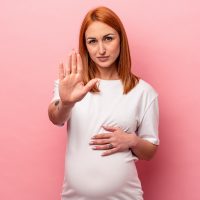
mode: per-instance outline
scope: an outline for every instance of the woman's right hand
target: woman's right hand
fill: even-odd
[[[98,81],[98,79],[96,78],[91,80],[85,85],[84,85],[82,76],[83,70],[82,61],[81,57],[79,53],[76,53],[73,49],[73,52],[69,55],[67,64],[65,67],[63,63],[62,62],[59,66],[59,93],[61,101],[63,105],[72,105],[81,100],[95,85]]]

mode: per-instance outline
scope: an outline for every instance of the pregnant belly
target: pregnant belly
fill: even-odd
[[[131,181],[136,182],[138,181],[137,173],[134,162],[131,158],[131,152],[122,152],[116,153],[112,155],[102,157],[101,155],[96,152],[92,152],[91,154],[75,155],[72,157],[68,157],[67,162],[67,179],[68,183],[79,195],[91,197],[101,197],[111,195],[115,193],[128,185],[130,186]]]

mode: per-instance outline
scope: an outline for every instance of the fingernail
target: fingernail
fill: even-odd
[[[99,80],[98,78],[96,84],[98,88],[100,84],[100,78]]]
[[[96,148],[96,146],[94,146],[91,148],[95,150]]]
[[[94,141],[90,141],[89,144],[94,144]]]

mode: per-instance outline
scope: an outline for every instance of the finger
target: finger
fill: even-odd
[[[91,145],[96,145],[109,144],[111,141],[108,139],[94,139],[96,140],[92,140],[88,143]]]
[[[95,85],[95,84],[100,80],[96,78],[91,80],[85,85],[84,90],[85,94],[86,93],[90,91]]]
[[[107,139],[113,136],[111,135],[113,134],[107,133],[102,133],[100,134],[95,135],[91,138],[94,139]]]
[[[77,57],[77,73],[83,74],[82,73],[83,69],[82,60],[80,55],[78,52]]]
[[[119,129],[117,128],[119,127],[106,126],[102,125],[102,126],[106,131],[110,131],[113,132]]]
[[[61,80],[65,77],[64,72],[64,68],[63,63],[59,63],[59,79]]]
[[[77,71],[77,63],[76,58],[77,60],[76,56],[77,58],[76,53],[73,49],[72,56],[71,69],[71,73],[75,74]]]
[[[117,152],[118,150],[118,148],[112,148],[114,149],[110,149],[106,151],[101,154],[103,156],[107,156]]]
[[[113,145],[111,149],[110,146],[110,144],[105,144],[107,145],[103,145],[93,146],[92,149],[97,150],[104,150],[113,149],[114,148]]]
[[[67,59],[67,63],[65,68],[65,72],[66,76],[70,74],[71,72],[71,63],[72,57],[71,59],[72,55],[73,54],[69,54]]]

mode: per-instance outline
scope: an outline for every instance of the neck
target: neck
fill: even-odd
[[[117,74],[117,69],[116,65],[113,65],[113,66],[102,68],[104,67],[101,67],[97,66],[98,71],[97,72],[96,77],[101,79],[108,80],[114,80],[119,79],[118,72]]]

